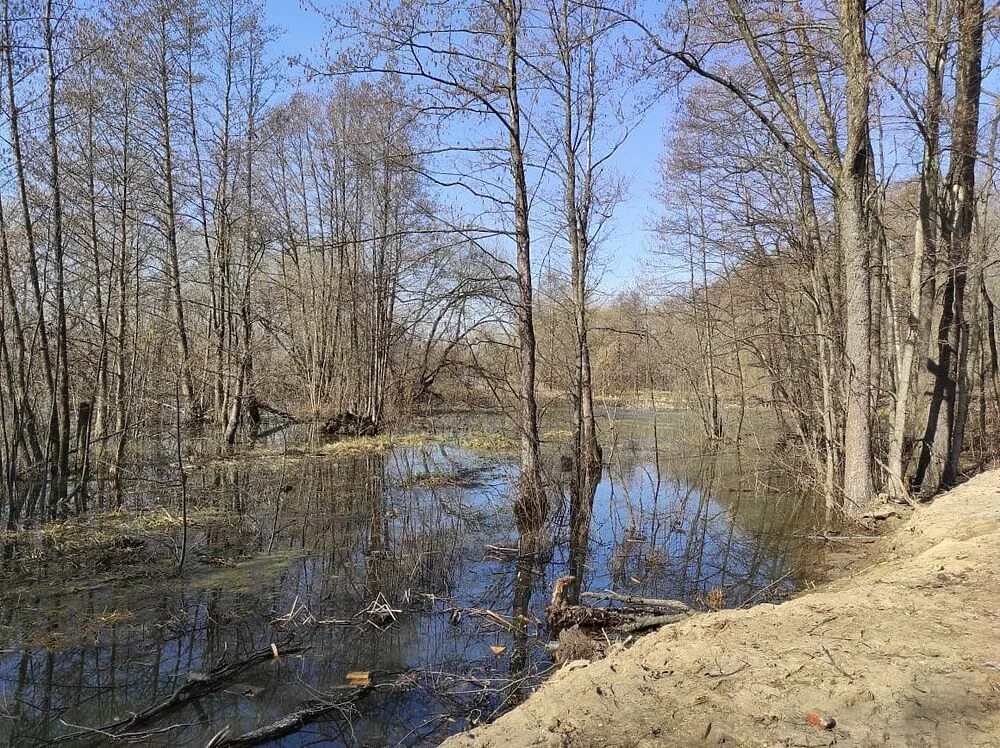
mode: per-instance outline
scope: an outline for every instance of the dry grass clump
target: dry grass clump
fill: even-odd
[[[92,636],[99,634],[103,629],[114,628],[122,624],[134,621],[136,617],[132,611],[128,610],[114,610],[96,616],[87,621],[84,627],[85,634]]]
[[[457,442],[459,446],[470,451],[493,455],[507,455],[516,454],[520,446],[519,441],[510,435],[502,434],[483,434],[471,433],[458,436]]]
[[[296,463],[312,458],[323,457],[347,458],[375,454],[383,454],[397,448],[414,447],[448,441],[448,437],[443,434],[423,432],[400,434],[382,434],[374,436],[346,437],[325,440],[316,443],[285,447],[270,447],[256,448],[228,456],[206,460],[203,464],[213,466],[236,465],[252,460],[255,467],[263,469],[279,469],[290,463]]]
[[[447,473],[423,473],[410,476],[401,482],[400,487],[405,490],[412,489],[432,489],[459,486],[460,482],[457,476]]]
[[[577,626],[561,630],[558,637],[558,646],[554,655],[557,666],[562,666],[569,662],[577,660],[592,660],[600,658],[603,653],[602,647]]]

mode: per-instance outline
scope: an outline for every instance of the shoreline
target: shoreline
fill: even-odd
[[[917,509],[907,522],[880,539],[864,557],[864,565],[783,603],[709,613],[658,630],[596,662],[569,662],[524,702],[494,721],[444,741],[448,748],[532,746],[823,745],[919,745],[996,746],[1000,729],[1000,587],[994,575],[1000,566],[1000,471],[989,471]],[[831,730],[818,725],[811,715],[836,721]]]

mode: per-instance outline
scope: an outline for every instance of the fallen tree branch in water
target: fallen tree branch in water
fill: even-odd
[[[269,724],[252,731],[230,738],[223,733],[218,734],[209,744],[214,748],[249,748],[288,736],[334,712],[344,710],[371,692],[374,689],[370,686],[358,689],[348,700],[335,703],[323,703],[303,708],[287,715]]]
[[[290,423],[297,423],[298,419],[290,413],[276,408],[264,402],[257,400],[256,405],[258,409],[274,415],[287,421]]]
[[[692,609],[680,600],[649,598],[631,595],[624,595],[608,590],[602,591],[590,591],[581,593],[580,598],[606,601],[619,602],[625,605],[679,611],[688,611]]]
[[[150,722],[164,714],[183,705],[217,691],[244,670],[284,655],[295,654],[305,650],[301,647],[288,647],[280,649],[273,644],[268,648],[256,651],[241,661],[217,666],[207,673],[197,675],[189,674],[190,680],[173,692],[170,697],[130,717],[99,728],[85,728],[81,731],[61,736],[51,742],[55,743],[75,740],[90,734],[98,733],[110,738],[116,738],[124,736],[128,730]]]
[[[332,625],[341,626],[358,625],[360,621],[347,619],[318,619],[312,612],[305,603],[301,602],[297,595],[289,612],[271,620],[271,624],[276,625],[280,624],[284,628],[303,626],[315,626]]]
[[[557,632],[576,626],[592,630],[603,629],[627,634],[676,622],[695,613],[690,607],[679,601],[621,595],[608,590],[602,592],[584,593],[580,596],[629,603],[638,608],[644,603],[646,607],[672,611],[668,614],[644,616],[636,609],[595,607],[569,604],[567,590],[575,578],[571,575],[564,575],[555,580],[551,601],[547,609],[547,624],[550,630]]]
[[[80,737],[87,735],[99,736],[115,743],[129,743],[148,744],[152,737],[195,726],[198,722],[174,724],[145,731],[112,733],[99,728],[91,728],[86,726],[73,724],[60,719],[59,721],[65,726],[79,731],[76,735]],[[57,742],[61,739],[51,742]]]
[[[513,626],[512,622],[507,619],[503,616],[491,610],[478,608],[461,609],[466,615],[483,618],[498,624],[509,631]]]

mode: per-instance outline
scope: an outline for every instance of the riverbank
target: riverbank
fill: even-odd
[[[1000,742],[1000,602],[1000,470],[979,476],[916,511],[907,524],[881,540],[872,550],[865,567],[786,603],[706,614],[665,628],[598,662],[570,662],[527,701],[493,723],[455,737],[445,743],[452,748],[508,746],[665,746],[722,744],[744,746],[902,745],[995,746]]]

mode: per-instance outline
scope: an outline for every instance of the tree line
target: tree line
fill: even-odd
[[[284,64],[280,39],[258,2],[4,0],[2,30],[2,105],[0,415],[6,522],[85,511],[91,471],[118,476],[140,435],[178,410],[232,444],[267,411],[286,416],[351,411],[381,428],[413,405],[455,391],[484,393],[506,406],[521,438],[517,515],[537,526],[548,506],[539,432],[539,391],[550,384],[571,402],[574,527],[586,527],[602,463],[594,389],[682,389],[701,411],[709,440],[740,439],[728,405],[769,407],[806,456],[830,507],[860,517],[881,490],[903,497],[952,485],[961,474],[970,421],[984,443],[999,416],[991,201],[997,128],[994,110],[981,105],[995,21],[979,0],[930,0],[869,7],[858,0],[668,4],[662,17],[643,17],[628,0],[393,0],[313,5],[328,27],[325,52]],[[665,267],[610,304],[598,296],[601,255],[628,181],[615,171],[616,153],[653,102],[671,103],[656,257]]]

